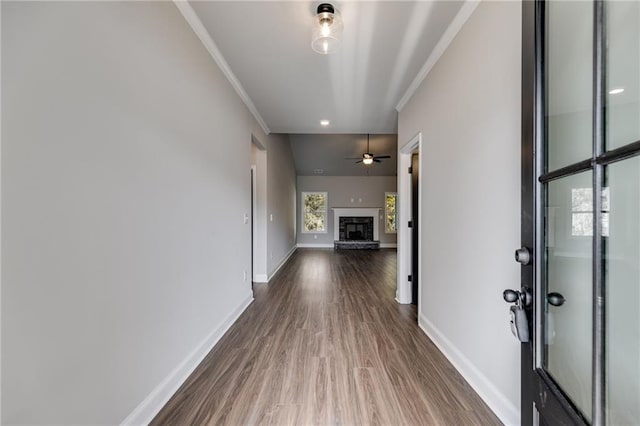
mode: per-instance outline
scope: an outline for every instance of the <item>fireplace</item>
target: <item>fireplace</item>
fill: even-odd
[[[379,236],[379,227],[382,217],[380,217],[380,208],[362,207],[363,208],[348,207],[344,208],[338,207],[334,207],[334,249],[377,249],[380,247]]]
[[[373,241],[373,225],[374,217],[341,216],[339,219],[339,241]]]

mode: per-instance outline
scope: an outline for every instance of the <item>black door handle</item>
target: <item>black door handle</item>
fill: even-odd
[[[520,291],[509,289],[503,290],[503,298],[506,302],[511,303],[515,303],[520,305],[524,307],[530,306],[532,301],[532,297],[530,292],[528,288],[523,286]]]
[[[547,299],[548,303],[554,306],[561,306],[565,303],[566,299],[565,300],[564,296],[559,293],[555,292],[552,292],[547,295]]]
[[[514,303],[517,302],[520,296],[520,293],[514,290],[509,289],[505,289],[503,293],[503,298],[506,302],[510,303]]]

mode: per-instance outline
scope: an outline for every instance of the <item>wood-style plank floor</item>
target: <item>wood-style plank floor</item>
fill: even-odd
[[[364,251],[345,251],[298,249],[270,284],[259,284],[254,287],[255,300],[155,418],[152,425],[249,425],[330,425],[497,425],[501,423],[428,338],[418,327],[415,307],[395,303],[396,250]]]

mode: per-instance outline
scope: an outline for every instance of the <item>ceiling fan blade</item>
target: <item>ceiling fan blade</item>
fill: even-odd
[[[360,161],[356,161],[355,164],[362,163],[362,160],[358,160]]]
[[[384,155],[382,156],[375,156],[374,159],[384,159],[391,158],[391,156],[389,155]]]
[[[343,159],[347,160],[360,160],[363,158],[361,157],[347,157]]]
[[[377,163],[381,163],[381,161],[376,158],[374,158],[373,161]]]

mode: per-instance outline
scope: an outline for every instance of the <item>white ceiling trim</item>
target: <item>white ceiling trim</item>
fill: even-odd
[[[472,14],[480,2],[480,0],[466,0],[465,2],[434,48],[424,64],[396,106],[396,110],[400,112],[411,98],[424,80],[458,33]]]
[[[259,113],[254,104],[232,71],[207,30],[187,0],[173,0],[176,6],[202,43],[244,103],[266,134],[271,133],[264,120]]]

